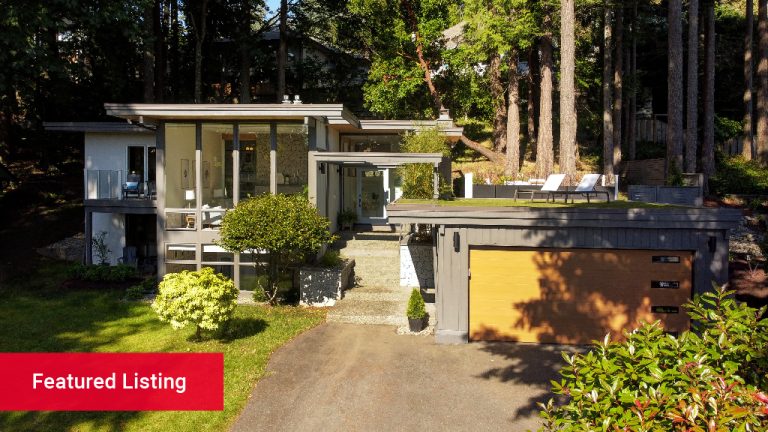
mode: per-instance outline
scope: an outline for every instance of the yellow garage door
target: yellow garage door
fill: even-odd
[[[614,340],[621,339],[622,330],[634,328],[642,321],[651,322],[660,320],[666,331],[680,332],[689,328],[689,318],[681,306],[691,297],[692,283],[692,254],[688,251],[609,250],[601,249],[542,249],[532,250],[482,249],[472,248],[470,252],[469,331],[471,340],[506,340],[528,342],[583,344],[602,339],[606,333],[611,333]]]

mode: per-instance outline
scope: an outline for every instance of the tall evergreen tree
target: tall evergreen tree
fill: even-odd
[[[682,114],[683,108],[683,60],[682,37],[682,0],[670,0],[668,6],[668,60],[667,125],[667,166],[666,173],[668,178],[673,169],[683,170],[683,139],[682,134],[683,118]]]
[[[561,27],[560,36],[561,40],[560,47],[561,51],[560,80],[560,150],[559,157],[561,173],[572,179],[576,172],[576,148],[577,116],[575,102],[575,19],[574,0],[561,0]]]
[[[698,0],[689,0],[688,11],[688,45],[687,68],[686,124],[685,145],[685,171],[691,173],[696,172],[698,141],[698,64],[699,32],[698,25],[699,7]]]
[[[747,0],[745,3],[745,20],[744,43],[744,88],[743,99],[744,111],[742,123],[743,128],[742,149],[742,154],[747,160],[752,159],[753,155],[753,104],[752,100],[753,86],[753,37],[754,19],[753,0]]]

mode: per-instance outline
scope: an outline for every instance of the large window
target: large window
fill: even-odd
[[[202,128],[202,164],[201,168],[202,196],[202,209],[224,209],[233,207],[232,182],[233,178],[232,165],[232,154],[233,124],[215,124],[203,123]]]
[[[195,183],[196,147],[195,124],[180,124],[168,123],[165,128],[165,190],[166,208],[196,208],[197,202]]]
[[[398,152],[400,146],[401,136],[394,134],[386,135],[360,134],[354,135],[341,135],[341,147],[342,151],[357,152]]]
[[[240,150],[239,191],[240,199],[244,199],[257,196],[264,193],[269,193],[270,177],[270,124],[257,124],[251,125],[241,124],[239,128]]]
[[[277,193],[292,194],[303,192],[304,188],[308,183],[308,137],[305,125],[301,124],[278,124],[276,129],[277,135],[277,167],[276,171]]]

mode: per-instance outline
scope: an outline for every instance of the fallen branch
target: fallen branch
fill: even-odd
[[[497,162],[501,161],[502,155],[491,150],[483,146],[479,143],[468,138],[462,134],[460,140],[468,147],[476,151],[489,160],[493,162]]]

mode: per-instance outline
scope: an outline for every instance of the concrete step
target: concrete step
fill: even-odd
[[[401,325],[408,322],[405,313],[407,303],[402,301],[359,299],[346,297],[337,303],[329,312],[327,316],[327,321],[332,322],[337,322],[367,324]]]
[[[366,287],[368,286],[361,286],[346,290],[344,294],[344,299],[357,300],[365,300],[380,301],[378,300],[390,301],[407,302],[410,292],[406,290],[388,288],[384,288],[380,286]]]

